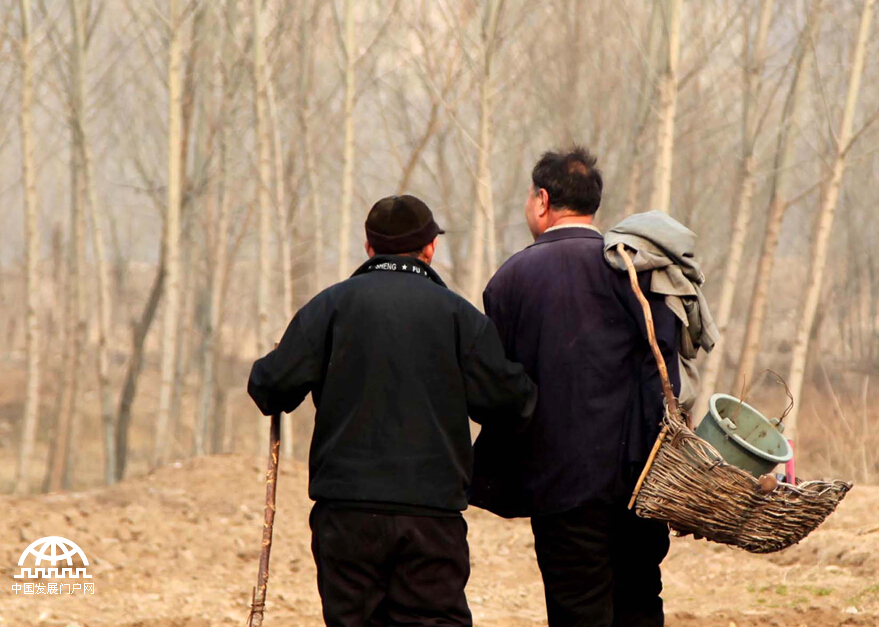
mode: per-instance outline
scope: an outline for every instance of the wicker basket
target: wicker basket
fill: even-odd
[[[794,485],[781,483],[766,493],[760,482],[744,470],[726,463],[716,449],[696,435],[689,427],[672,391],[663,357],[656,343],[650,306],[639,287],[635,269],[625,248],[619,244],[617,251],[627,265],[633,289],[643,308],[651,347],[658,365],[666,401],[666,413],[661,431],[628,505],[641,517],[665,521],[676,531],[701,536],[711,541],[739,547],[753,553],[770,553],[784,549],[802,540],[833,512],[852,486],[845,481],[808,481]]]
[[[666,521],[675,531],[697,534],[715,542],[733,545],[754,553],[771,553],[788,547],[800,541],[827,518],[851,488],[851,484],[841,481],[810,481],[792,485],[781,482],[772,492],[764,493],[759,482],[750,474],[723,461],[719,453],[709,444],[694,434],[679,418],[666,414],[658,451],[634,498],[635,513],[642,517]]]

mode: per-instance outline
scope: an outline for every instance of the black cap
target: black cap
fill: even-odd
[[[437,235],[445,233],[436,223],[430,210],[424,202],[410,195],[384,197],[374,205],[368,214],[365,225],[367,241],[378,254],[396,254],[417,251],[433,241]]]

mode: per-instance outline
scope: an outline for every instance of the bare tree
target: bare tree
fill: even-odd
[[[179,0],[170,0],[169,20],[168,71],[167,77],[169,110],[168,117],[168,160],[167,203],[164,227],[164,247],[166,279],[164,283],[165,306],[163,323],[162,350],[158,413],[156,425],[152,465],[157,466],[167,462],[170,415],[174,380],[178,322],[180,307],[180,248],[181,162],[181,133],[182,127],[181,70],[182,56]]]
[[[466,294],[472,303],[481,303],[480,295],[484,286],[486,245],[487,238],[489,273],[492,273],[494,266],[497,262],[496,249],[495,223],[490,165],[492,129],[491,125],[492,105],[492,62],[497,43],[498,24],[505,0],[484,0],[480,40],[481,50],[479,84],[479,125],[477,154],[476,181],[478,202],[474,208],[470,246],[471,264],[470,283]]]
[[[73,39],[71,47],[71,78],[70,82],[73,135],[74,142],[73,151],[79,161],[85,194],[84,203],[90,225],[91,242],[95,259],[97,279],[98,375],[98,394],[100,398],[104,448],[104,480],[107,485],[115,481],[116,453],[115,416],[110,385],[109,335],[111,322],[110,315],[110,285],[102,226],[97,207],[93,181],[91,152],[86,128],[84,63],[87,46],[85,19],[85,4],[80,0],[69,0],[68,6],[71,20]]]
[[[657,3],[653,3],[653,7],[648,28],[648,40],[643,61],[643,67],[639,90],[637,94],[633,128],[631,134],[629,163],[628,167],[629,173],[623,212],[626,217],[636,212],[641,182],[642,166],[641,154],[644,135],[651,110],[650,106],[655,88],[655,67],[660,37],[659,30],[661,26],[657,9]]]
[[[794,439],[796,432],[796,423],[801,403],[804,376],[810,341],[821,292],[828,253],[828,247],[848,152],[851,147],[854,118],[864,65],[866,45],[869,40],[871,26],[876,0],[864,0],[856,43],[852,53],[848,89],[839,130],[835,140],[835,154],[830,178],[826,185],[817,218],[814,244],[803,308],[791,361],[789,382],[795,401],[794,407],[787,419],[788,437]]]
[[[230,112],[235,89],[233,77],[233,68],[235,57],[235,45],[234,36],[237,19],[237,0],[226,0],[224,15],[216,22],[221,43],[219,69],[221,89],[218,122],[220,136],[219,147],[219,162],[217,186],[217,214],[208,255],[208,294],[206,305],[204,336],[204,346],[202,354],[202,377],[199,408],[195,437],[195,451],[198,456],[205,453],[211,414],[215,413],[214,400],[216,393],[216,367],[219,356],[219,331],[223,289],[228,269],[228,242],[230,226],[230,214],[231,194],[229,178],[231,143],[231,129]]]
[[[777,144],[766,228],[751,299],[747,326],[734,389],[743,389],[753,373],[758,353],[775,255],[780,235],[783,218],[789,203],[789,181],[794,147],[792,139],[803,88],[804,77],[808,74],[812,48],[819,20],[822,0],[813,0],[806,25],[800,37],[795,55],[795,69],[790,88],[785,101]]]
[[[313,87],[314,61],[312,48],[314,44],[310,35],[314,30],[314,24],[317,19],[321,5],[318,1],[312,9],[310,20],[303,17],[300,23],[299,58],[299,98],[297,110],[297,118],[301,136],[301,141],[312,219],[311,228],[313,264],[312,268],[311,287],[312,293],[317,293],[323,285],[322,273],[324,250],[323,221],[323,208],[321,204],[320,187],[311,129],[309,121]]]
[[[257,156],[256,198],[258,217],[257,319],[257,352],[261,355],[266,354],[271,347],[268,336],[269,281],[270,277],[269,250],[271,215],[269,188],[271,177],[270,141],[268,129],[267,110],[267,80],[266,59],[263,36],[264,9],[262,0],[252,0],[253,41],[254,103]],[[264,426],[260,421],[256,421],[256,438],[257,452],[261,451],[267,444],[262,436],[264,432]]]
[[[402,194],[409,189],[418,166],[423,164],[425,151],[441,127],[442,108],[455,109],[455,103],[448,102],[460,75],[461,48],[454,45],[456,34],[451,28],[443,34],[436,32],[432,13],[433,3],[421,3],[420,21],[414,31],[423,51],[423,59],[413,59],[426,89],[430,96],[427,118],[419,134],[410,133],[406,106],[402,106],[400,113],[405,119],[404,128],[406,143],[412,147],[408,157],[396,159],[402,171],[397,186],[397,193]],[[410,92],[410,81],[408,76],[401,75],[401,83],[396,94],[398,98],[406,99],[404,94]],[[437,82],[438,77],[442,78],[441,82]]]
[[[78,112],[81,108],[77,102],[77,92],[73,87],[71,77],[65,75],[61,58],[61,46],[55,39],[58,33],[52,32],[51,36],[58,61],[57,65],[60,82],[65,86],[66,110],[71,149],[69,161],[70,175],[70,210],[64,316],[67,325],[66,340],[63,350],[59,409],[50,449],[44,488],[50,491],[57,491],[69,487],[75,464],[82,410],[80,403],[85,337],[87,326],[84,303],[85,249],[85,219],[87,195],[83,156],[86,152],[81,148]],[[71,68],[76,64],[76,46],[71,46],[70,62]]]
[[[675,122],[677,103],[678,79],[677,74],[680,52],[681,0],[668,0],[665,18],[665,64],[663,72],[659,78],[659,100],[656,151],[653,180],[653,188],[650,207],[668,213],[670,201]]]
[[[344,37],[341,43],[344,58],[344,126],[342,188],[338,259],[338,280],[345,280],[348,276],[350,267],[349,263],[350,247],[351,216],[353,197],[353,188],[355,140],[354,117],[356,81],[355,83],[355,69],[357,58],[353,0],[344,0]]]
[[[30,0],[19,0],[21,28],[20,53],[21,62],[20,119],[22,151],[22,173],[25,193],[26,293],[27,310],[26,314],[27,344],[27,382],[21,440],[16,474],[15,489],[17,493],[27,493],[29,486],[29,471],[39,416],[40,382],[40,328],[37,314],[39,291],[39,254],[38,205],[34,149],[33,97],[34,83]]]
[[[350,271],[358,252],[357,206],[391,191],[415,193],[429,203],[448,232],[435,262],[451,288],[476,301],[495,263],[531,241],[521,213],[522,176],[530,160],[562,140],[589,143],[608,181],[601,221],[678,199],[680,218],[698,233],[707,289],[724,337],[705,365],[705,392],[724,386],[731,343],[745,334],[751,373],[757,360],[781,372],[788,365],[801,397],[811,391],[802,360],[817,347],[841,404],[869,405],[879,341],[879,228],[869,218],[879,179],[868,175],[879,167],[879,93],[869,40],[848,147],[840,141],[854,41],[854,16],[865,2],[748,0],[631,2],[555,0],[537,4],[504,0],[390,2],[263,0],[187,1],[151,3],[134,0],[13,0],[0,9],[0,78],[9,89],[0,92],[0,159],[7,173],[8,221],[23,228],[1,230],[0,326],[15,381],[37,366],[12,402],[26,408],[14,417],[19,461],[11,484],[19,484],[49,444],[44,482],[56,489],[119,479],[183,452],[249,451],[262,426],[232,421],[245,400],[242,386],[258,341],[268,351],[275,327],[304,299]],[[33,11],[29,32],[30,103],[21,109],[18,16],[23,5]],[[835,192],[831,186],[838,157],[844,157],[844,180]],[[284,420],[284,446],[306,453]],[[811,444],[814,426],[801,416],[802,433]],[[34,155],[11,148],[18,135]],[[40,251],[51,255],[41,276]],[[311,406],[295,417],[308,425]],[[41,340],[26,335],[33,320]]]
[[[721,334],[712,352],[708,357],[702,378],[700,396],[694,409],[694,416],[701,417],[707,412],[708,399],[715,391],[725,350],[725,341],[731,318],[733,301],[738,281],[748,228],[751,220],[755,183],[755,156],[754,151],[758,130],[758,117],[766,56],[766,44],[772,17],[774,0],[762,0],[760,9],[756,35],[752,48],[750,44],[751,19],[744,20],[742,131],[740,174],[737,210],[722,280],[720,296],[715,313],[715,320]]]

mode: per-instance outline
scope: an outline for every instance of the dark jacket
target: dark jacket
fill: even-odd
[[[309,461],[309,497],[316,499],[415,505],[446,510],[464,510],[467,505],[466,493],[472,475],[472,450],[468,416],[482,424],[493,424],[499,431],[520,428],[533,413],[537,390],[520,365],[507,362],[494,325],[467,301],[446,288],[439,276],[426,264],[408,257],[378,256],[368,261],[349,279],[322,291],[296,314],[277,348],[254,363],[247,390],[264,414],[293,411],[310,391],[317,411]]]
[[[571,227],[546,232],[535,243],[508,260],[491,280],[484,294],[485,311],[497,326],[509,359],[521,363],[540,389],[537,411],[524,433],[515,434],[485,425],[475,444],[475,470],[471,503],[507,517],[560,513],[595,500],[611,503],[623,502],[634,483],[656,437],[663,412],[663,400],[657,366],[648,345],[643,313],[632,291],[627,274],[614,271],[604,260],[602,235],[590,229]],[[675,390],[679,384],[677,351],[680,324],[660,296],[650,294],[648,272],[640,277],[640,284],[651,303],[657,335]]]

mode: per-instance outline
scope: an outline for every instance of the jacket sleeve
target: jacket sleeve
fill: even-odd
[[[264,415],[272,415],[281,412],[293,412],[320,380],[330,322],[325,297],[320,295],[303,307],[293,318],[277,347],[265,356],[254,362],[248,382],[248,393]]]
[[[513,428],[520,428],[528,422],[533,414],[537,403],[537,387],[526,374],[522,365],[507,360],[495,326],[487,317],[479,314],[475,336],[470,347],[464,352],[463,369],[468,410],[471,419],[480,424],[492,422],[508,421]]]

